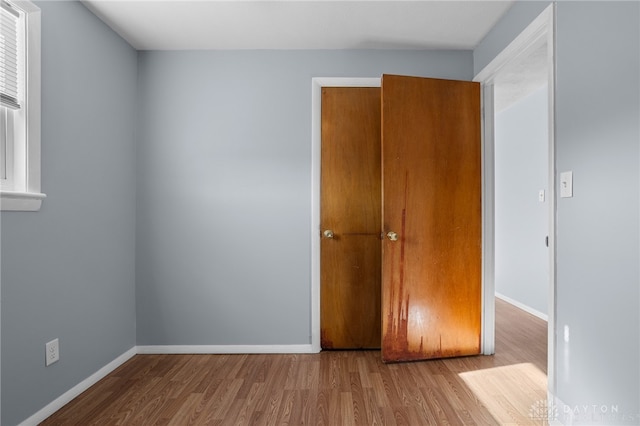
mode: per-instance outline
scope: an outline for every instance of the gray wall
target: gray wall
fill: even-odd
[[[13,425],[25,419],[135,345],[135,155],[134,138],[136,118],[136,52],[78,2],[37,2],[42,11],[42,187],[47,196],[39,213],[5,212],[1,213],[2,347],[2,425]],[[49,367],[44,366],[45,343],[57,337],[60,342],[60,361]]]
[[[136,53],[78,3],[42,2],[43,24],[43,190],[49,195],[39,213],[2,213],[2,424],[12,425],[26,418],[135,344],[136,308],[138,344],[304,344],[310,342],[310,168],[311,76],[378,76],[383,72],[467,79],[491,61],[544,7],[547,2],[517,2],[471,56],[469,52],[314,51],[276,52],[140,52],[136,85]],[[557,25],[556,145],[558,170],[574,170],[575,198],[558,200],[557,259],[557,396],[569,405],[617,406],[619,417],[594,420],[638,422],[640,410],[640,296],[639,292],[640,104],[639,3],[559,2]],[[44,368],[44,342],[60,337],[61,362]],[[577,423],[589,423],[591,413],[578,411]],[[134,128],[139,129],[137,163],[134,159]],[[570,343],[563,342],[564,325],[570,328]],[[136,220],[135,179],[138,193]],[[136,119],[136,92],[140,111]]]
[[[637,424],[640,420],[640,305],[639,282],[640,237],[639,233],[640,153],[640,2],[558,2],[556,30],[556,150],[557,172],[569,170],[574,171],[574,198],[557,200],[556,354],[556,396],[574,412],[574,424],[617,423]],[[479,71],[531,21],[546,4],[517,2],[474,52],[475,70]],[[564,341],[564,326],[569,326],[569,342]],[[608,416],[601,416],[602,407],[608,408]]]
[[[640,2],[560,2],[557,7],[557,76],[556,99],[557,171],[574,170],[574,199],[558,199],[557,256],[557,395],[570,406],[587,403],[618,406],[619,412],[633,417],[635,423],[640,423],[640,344],[639,239],[640,69]],[[566,324],[570,329],[570,342],[564,343],[562,330]],[[630,423],[618,417],[608,422]],[[584,415],[578,422],[585,423],[590,419]]]
[[[196,52],[140,52],[139,57],[139,153],[137,164],[138,219],[137,224],[137,342],[141,345],[237,345],[310,344],[311,99],[311,77],[379,77],[383,72],[463,79],[472,78],[472,52],[366,51],[266,51]]]
[[[548,125],[548,86],[544,85],[515,104],[497,114],[495,118],[495,291],[547,316],[549,289],[549,251],[543,241],[549,230],[549,203],[545,196],[545,202],[538,201],[538,190],[548,191],[548,164],[549,160]]]

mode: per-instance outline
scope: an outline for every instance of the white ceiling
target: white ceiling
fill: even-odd
[[[255,1],[235,0],[83,0],[88,8],[138,50],[261,49],[473,49],[513,4],[515,0],[381,1],[358,0],[354,1],[264,0]],[[501,70],[495,80],[497,112],[504,109],[541,86],[547,79],[546,46],[540,46],[532,53],[527,53]]]
[[[509,8],[514,0],[432,1],[281,1],[151,0],[84,0],[84,4],[138,50],[227,49],[350,49],[354,48],[373,49],[387,48],[396,49],[473,49]]]

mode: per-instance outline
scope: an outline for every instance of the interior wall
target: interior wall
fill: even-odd
[[[139,52],[139,153],[137,164],[137,341],[139,345],[311,345],[311,223],[311,82],[313,77],[380,77],[382,73],[389,73],[471,80],[473,63],[471,51],[236,51]]]
[[[2,212],[2,425],[18,423],[135,344],[134,265],[138,254],[138,337],[139,344],[280,344],[309,342],[310,112],[310,81],[313,76],[378,76],[383,72],[470,79],[472,67],[478,72],[546,7],[549,2],[517,2],[472,55],[467,52],[146,52],[139,55],[140,152],[145,156],[134,163],[134,130],[136,122],[136,52],[77,2],[37,2],[43,11],[42,173],[43,190],[48,196],[39,213]],[[615,407],[615,418],[606,418],[609,423],[637,422],[640,416],[639,219],[640,62],[639,5],[635,2],[558,2],[556,124],[557,170],[574,170],[575,198],[558,200],[557,259],[557,396],[571,407]],[[61,362],[44,368],[44,342],[60,337]],[[588,423],[601,413],[578,410],[575,423]],[[137,165],[138,228],[135,224],[135,169]],[[570,326],[568,343],[564,339],[564,325]],[[134,253],[134,231],[140,240]]]
[[[1,212],[2,346],[2,425],[15,425],[27,418],[135,345],[135,152],[134,137],[136,117],[136,52],[125,42],[78,2],[43,2],[36,2],[42,12],[42,189],[47,195],[40,212]],[[45,368],[45,343],[59,337],[61,361]]]
[[[548,172],[549,155],[548,126],[548,87],[546,84],[495,116],[495,292],[544,315],[548,314],[549,272],[549,252],[544,240],[549,231]],[[545,193],[544,203],[539,201],[538,193],[542,189]]]
[[[574,174],[574,198],[557,198],[556,227],[556,353],[552,354],[556,366],[555,387],[550,388],[559,403],[559,417],[566,424],[627,424],[640,422],[640,274],[638,267],[640,257],[639,210],[640,186],[640,78],[640,4],[636,2],[577,1],[556,3],[556,76],[555,115],[556,179],[559,184],[559,172],[572,170]],[[516,2],[474,52],[474,69],[478,73],[531,22],[549,2]]]
[[[625,424],[640,423],[640,274],[638,269],[640,254],[639,200],[640,188],[640,2],[557,2],[556,160],[558,173],[573,170],[574,198],[558,198],[557,211],[557,291],[557,396],[572,409],[574,424]]]

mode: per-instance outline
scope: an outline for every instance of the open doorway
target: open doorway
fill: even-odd
[[[549,109],[547,47],[546,40],[540,40],[529,51],[511,61],[497,73],[494,82],[494,93],[495,229],[495,296],[547,321],[548,317],[549,261],[547,240],[549,229],[549,184],[549,131],[548,119]]]
[[[534,315],[547,321],[547,366],[548,389],[552,394],[555,388],[554,349],[553,339],[555,302],[555,258],[554,243],[555,226],[554,217],[555,205],[553,97],[554,90],[553,69],[553,5],[549,7],[533,22],[474,79],[483,83],[485,114],[485,166],[489,173],[485,175],[485,199],[490,207],[484,212],[494,219],[484,234],[494,236],[485,247],[486,261],[485,285],[494,286],[493,291],[485,291],[485,313],[494,309],[497,303],[493,295]],[[485,321],[485,327],[499,324]],[[497,334],[498,329],[488,330]]]

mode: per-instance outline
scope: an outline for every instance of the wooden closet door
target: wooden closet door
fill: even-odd
[[[321,344],[323,349],[380,348],[381,268],[381,231],[380,88],[348,88],[324,87],[322,93],[321,130],[322,134],[321,163]]]
[[[383,244],[382,269],[382,356],[384,361],[391,362],[479,354],[481,333],[481,188],[480,87],[478,83],[385,75],[382,80],[382,131],[383,227],[386,237]]]

